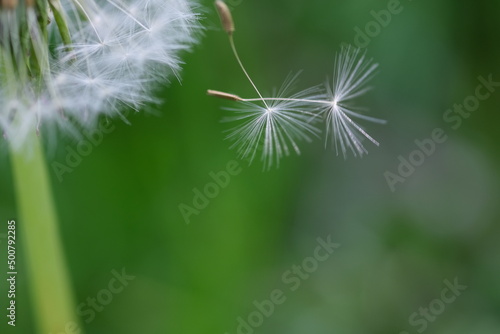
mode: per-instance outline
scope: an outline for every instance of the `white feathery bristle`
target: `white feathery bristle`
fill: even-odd
[[[243,106],[239,108],[232,108],[227,110],[235,111],[237,115],[224,119],[228,121],[236,121],[240,123],[230,130],[227,138],[234,141],[231,147],[236,148],[241,158],[246,158],[251,162],[260,150],[262,160],[264,164],[264,169],[270,169],[274,164],[278,165],[282,158],[289,155],[291,151],[300,154],[298,142],[303,140],[309,141],[320,133],[315,123],[318,119],[316,114],[310,110],[310,103],[304,100],[315,98],[318,94],[318,88],[314,87],[288,96],[298,74],[287,78],[281,88],[270,97],[266,99],[267,103],[242,101]]]
[[[35,80],[25,77],[15,81],[0,77],[2,84],[0,91],[0,127],[15,147],[21,146],[29,133],[36,131],[39,124],[51,126],[55,124],[69,129],[75,126],[92,127],[100,115],[115,115],[125,108],[139,109],[145,104],[157,101],[152,95],[152,87],[159,82],[164,82],[173,76],[178,78],[181,67],[180,52],[188,50],[197,41],[197,33],[201,30],[195,4],[188,0],[85,0],[62,0],[61,4],[71,37],[71,45],[63,45],[54,18],[49,26],[52,40],[57,40],[59,44],[54,53],[48,56],[49,46],[42,43],[36,45],[46,56],[49,66],[43,71],[41,80]],[[13,30],[12,18],[2,11],[0,21],[0,31]],[[9,56],[6,51],[0,55],[0,62],[8,68]]]
[[[361,127],[354,122],[352,118],[356,118],[378,123],[385,123],[385,121],[362,114],[363,109],[354,107],[351,100],[369,91],[371,88],[366,86],[367,82],[372,78],[379,64],[373,64],[373,60],[367,60],[364,53],[357,49],[351,47],[347,47],[342,49],[340,53],[336,58],[332,84],[327,80],[325,85],[326,89],[326,98],[330,103],[323,106],[323,111],[326,121],[327,142],[330,137],[338,155],[339,149],[346,158],[348,149],[352,152],[354,156],[361,156],[368,153],[362,142],[365,137],[377,146],[380,144],[374,139]]]

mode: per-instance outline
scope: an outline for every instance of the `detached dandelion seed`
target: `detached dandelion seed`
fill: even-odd
[[[241,158],[245,158],[252,162],[256,155],[258,150],[262,150],[261,159],[266,170],[274,165],[278,166],[281,158],[289,155],[292,150],[300,155],[300,150],[297,142],[302,140],[309,141],[320,132],[314,124],[315,114],[307,110],[308,99],[319,96],[317,87],[315,87],[290,95],[298,74],[287,78],[280,89],[275,93],[273,98],[264,98],[246,70],[238,54],[233,37],[235,29],[234,22],[229,10],[223,1],[216,1],[216,7],[219,13],[222,25],[228,36],[231,49],[241,69],[259,97],[254,99],[243,99],[236,95],[222,92],[209,90],[208,94],[214,96],[241,102],[243,107],[228,109],[237,112],[235,116],[226,118],[226,121],[236,121],[240,123],[229,131],[227,138],[233,141],[232,148],[236,148]]]
[[[354,156],[361,156],[368,152],[362,144],[363,136],[377,146],[380,144],[374,139],[361,127],[354,122],[353,118],[360,119],[377,123],[385,124],[385,121],[376,118],[370,117],[360,113],[364,109],[356,108],[351,104],[353,99],[360,96],[365,93],[371,88],[365,85],[373,75],[378,66],[370,60],[366,60],[364,54],[358,49],[354,49],[351,47],[345,47],[336,58],[332,84],[328,80],[325,85],[327,99],[330,103],[323,106],[321,111],[325,114],[326,128],[326,142],[330,137],[338,154],[340,148],[345,158],[348,150],[351,150]]]
[[[309,141],[320,133],[316,124],[322,119],[326,124],[326,135],[332,142],[337,152],[342,151],[345,158],[349,149],[356,156],[361,156],[367,152],[361,141],[365,138],[378,146],[380,144],[352,119],[360,119],[383,124],[385,121],[362,114],[363,109],[354,107],[351,101],[369,90],[366,84],[372,77],[378,65],[369,60],[359,50],[350,47],[342,49],[336,60],[332,84],[328,81],[324,86],[310,88],[291,95],[291,86],[298,76],[292,76],[287,79],[280,90],[270,97],[263,96],[246,70],[238,54],[234,41],[235,26],[231,13],[223,1],[218,0],[215,4],[220,16],[222,25],[228,36],[232,52],[244,74],[257,94],[258,98],[243,98],[237,95],[208,89],[208,95],[234,101],[241,106],[234,108],[225,108],[237,114],[225,120],[239,122],[229,132],[227,138],[233,141],[232,148],[236,149],[241,157],[253,161],[259,150],[265,169],[279,164],[281,158],[290,154],[291,150],[300,155],[298,141]]]
[[[299,75],[295,74],[288,77],[280,89],[274,95],[275,99],[268,99],[264,106],[261,99],[247,99],[241,101],[242,106],[238,108],[226,108],[237,114],[224,120],[233,121],[240,123],[230,130],[227,138],[233,141],[232,148],[236,148],[240,156],[252,161],[261,149],[261,159],[264,164],[264,168],[268,169],[274,165],[278,166],[282,158],[289,155],[291,150],[300,155],[299,141],[311,141],[315,137],[319,137],[320,131],[315,124],[318,120],[315,113],[307,110],[309,102],[306,100],[320,91],[315,87],[290,95],[291,88]]]

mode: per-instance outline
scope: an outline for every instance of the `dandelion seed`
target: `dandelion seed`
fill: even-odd
[[[307,100],[319,95],[319,89],[315,87],[290,95],[293,85],[299,74],[287,77],[281,88],[273,94],[274,98],[267,98],[267,104],[263,105],[261,99],[249,99],[241,101],[242,106],[238,108],[228,108],[228,110],[238,113],[231,117],[227,117],[224,121],[238,122],[239,124],[229,130],[227,138],[233,141],[232,148],[236,148],[241,158],[248,159],[251,163],[260,150],[265,170],[271,168],[274,164],[278,166],[281,159],[293,151],[300,155],[299,141],[310,141],[319,135],[320,131],[315,124],[319,119],[315,113],[307,110],[310,104]]]
[[[229,35],[233,34],[235,30],[234,22],[230,11],[226,4],[222,1],[219,0],[215,2],[215,3],[217,10],[220,16],[221,22],[224,29]]]
[[[327,140],[330,138],[338,154],[340,148],[345,158],[348,150],[351,150],[354,156],[361,156],[368,152],[362,144],[363,136],[378,146],[380,144],[374,139],[361,127],[354,122],[352,118],[356,118],[378,123],[384,124],[386,121],[360,114],[364,109],[354,107],[352,104],[353,99],[362,95],[370,89],[366,85],[379,65],[373,64],[372,60],[366,60],[364,54],[358,49],[348,47],[342,49],[335,62],[335,67],[332,84],[326,81],[326,98],[330,103],[323,106],[323,111],[326,121],[326,130]]]
[[[40,127],[58,126],[69,132],[80,126],[92,128],[100,115],[117,116],[126,108],[138,110],[146,104],[157,100],[151,94],[153,85],[179,75],[181,65],[180,52],[188,50],[197,40],[196,35],[200,28],[194,2],[186,0],[76,0],[27,1],[25,6],[14,0],[3,1],[0,8],[0,128],[14,148],[22,146],[29,133],[35,131]],[[48,26],[48,3],[54,15]]]
[[[362,114],[363,109],[354,107],[351,101],[369,90],[366,84],[372,77],[377,66],[371,60],[367,61],[359,49],[343,48],[336,60],[332,85],[328,80],[323,88],[313,87],[294,94],[290,94],[291,87],[297,76],[290,76],[285,82],[279,92],[269,97],[263,96],[246,70],[238,54],[234,41],[234,21],[228,8],[221,0],[215,2],[222,25],[228,36],[231,49],[242,71],[257,94],[259,98],[243,98],[237,95],[208,89],[207,94],[213,96],[234,101],[240,104],[240,108],[227,108],[237,114],[225,120],[240,122],[230,132],[227,138],[235,141],[231,147],[236,148],[240,156],[252,162],[259,150],[266,169],[274,164],[279,165],[280,159],[294,151],[299,154],[298,140],[309,141],[320,133],[316,126],[321,114],[326,122],[327,138],[331,138],[338,155],[339,148],[345,157],[349,149],[356,157],[368,153],[362,143],[364,137],[376,145],[380,145],[366,131],[354,122],[353,118],[379,123],[386,123],[384,121]]]

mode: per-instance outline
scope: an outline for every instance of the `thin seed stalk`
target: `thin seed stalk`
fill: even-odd
[[[46,41],[48,38],[48,32],[47,27],[49,23],[48,12],[48,5],[46,0],[35,0],[35,4],[37,9],[37,13],[38,13],[40,17],[39,22],[43,37]]]
[[[11,163],[13,171],[18,211],[18,217],[17,222],[19,238],[23,251],[20,255],[25,259],[27,265],[30,289],[37,322],[38,333],[42,334],[57,333],[65,333],[68,328],[74,328],[78,325],[68,272],[65,262],[50,184],[40,139],[33,134],[23,149],[11,149]]]
[[[229,35],[229,42],[234,55],[240,67],[251,84],[266,107],[266,108],[270,108],[269,107],[265,100],[258,89],[254,83],[243,65],[243,64],[240,58],[235,45],[233,35]]]
[[[49,0],[49,5],[52,11],[61,36],[62,40],[65,45],[70,45],[71,43],[71,37],[67,23],[62,10],[61,4],[59,0]]]

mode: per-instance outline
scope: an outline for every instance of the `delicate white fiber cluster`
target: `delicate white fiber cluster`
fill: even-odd
[[[291,93],[294,84],[299,74],[288,76],[280,89],[272,94],[275,98],[267,100],[265,106],[261,102],[241,101],[242,105],[238,108],[226,108],[236,113],[233,117],[226,117],[225,121],[238,121],[238,125],[229,130],[227,138],[234,141],[232,148],[236,148],[241,158],[247,158],[252,162],[258,150],[262,149],[262,158],[265,169],[270,168],[274,163],[279,164],[280,159],[294,151],[300,155],[300,150],[296,142],[303,140],[310,142],[314,137],[318,137],[321,131],[314,125],[318,119],[314,111],[308,111],[308,99],[321,97],[318,87],[313,87],[297,93]]]
[[[196,32],[200,29],[194,3],[187,0],[65,0],[61,2],[49,0],[58,8],[66,23],[71,43],[64,45],[61,39],[61,28],[53,15],[48,30],[48,44],[39,23],[39,15],[33,7],[24,8],[21,16],[19,6],[12,10],[2,9],[0,13],[1,50],[0,59],[0,128],[15,148],[21,146],[30,132],[38,131],[40,125],[58,125],[70,131],[77,125],[92,127],[100,115],[119,115],[124,108],[138,109],[146,103],[154,101],[151,91],[155,83],[166,80],[171,76],[178,76],[181,64],[179,52],[189,49],[196,40]],[[32,44],[32,52],[28,55],[24,53],[19,31],[25,15]],[[25,57],[35,57],[40,68],[38,77],[34,77],[20,65]]]
[[[385,121],[361,114],[368,109],[355,107],[352,100],[362,95],[372,88],[366,85],[374,75],[378,65],[365,58],[365,54],[358,49],[346,47],[336,56],[335,67],[332,82],[326,81],[325,88],[326,100],[331,103],[322,106],[326,124],[326,130],[327,140],[330,138],[338,154],[340,148],[345,158],[349,149],[354,156],[361,156],[368,153],[362,142],[365,137],[378,147],[379,143],[374,139],[360,126],[353,121],[353,118],[361,119],[377,123],[385,124]]]
[[[290,77],[279,92],[269,97],[265,97],[248,99],[238,98],[239,107],[230,109],[238,114],[228,120],[239,122],[230,132],[227,138],[234,141],[233,145],[241,157],[252,161],[259,151],[266,170],[274,164],[278,165],[281,158],[288,155],[292,150],[300,154],[298,142],[302,140],[308,141],[322,133],[319,127],[323,122],[326,135],[325,143],[331,142],[337,153],[341,152],[345,158],[350,150],[354,156],[361,156],[367,152],[362,142],[364,138],[379,146],[378,142],[369,135],[362,127],[355,123],[354,118],[379,123],[385,123],[385,121],[364,115],[361,108],[356,108],[353,104],[353,99],[367,92],[370,88],[365,85],[373,76],[378,65],[366,59],[365,54],[351,47],[341,49],[340,53],[336,58],[332,82],[327,80],[325,85],[311,88],[289,96],[292,83],[298,76]]]

